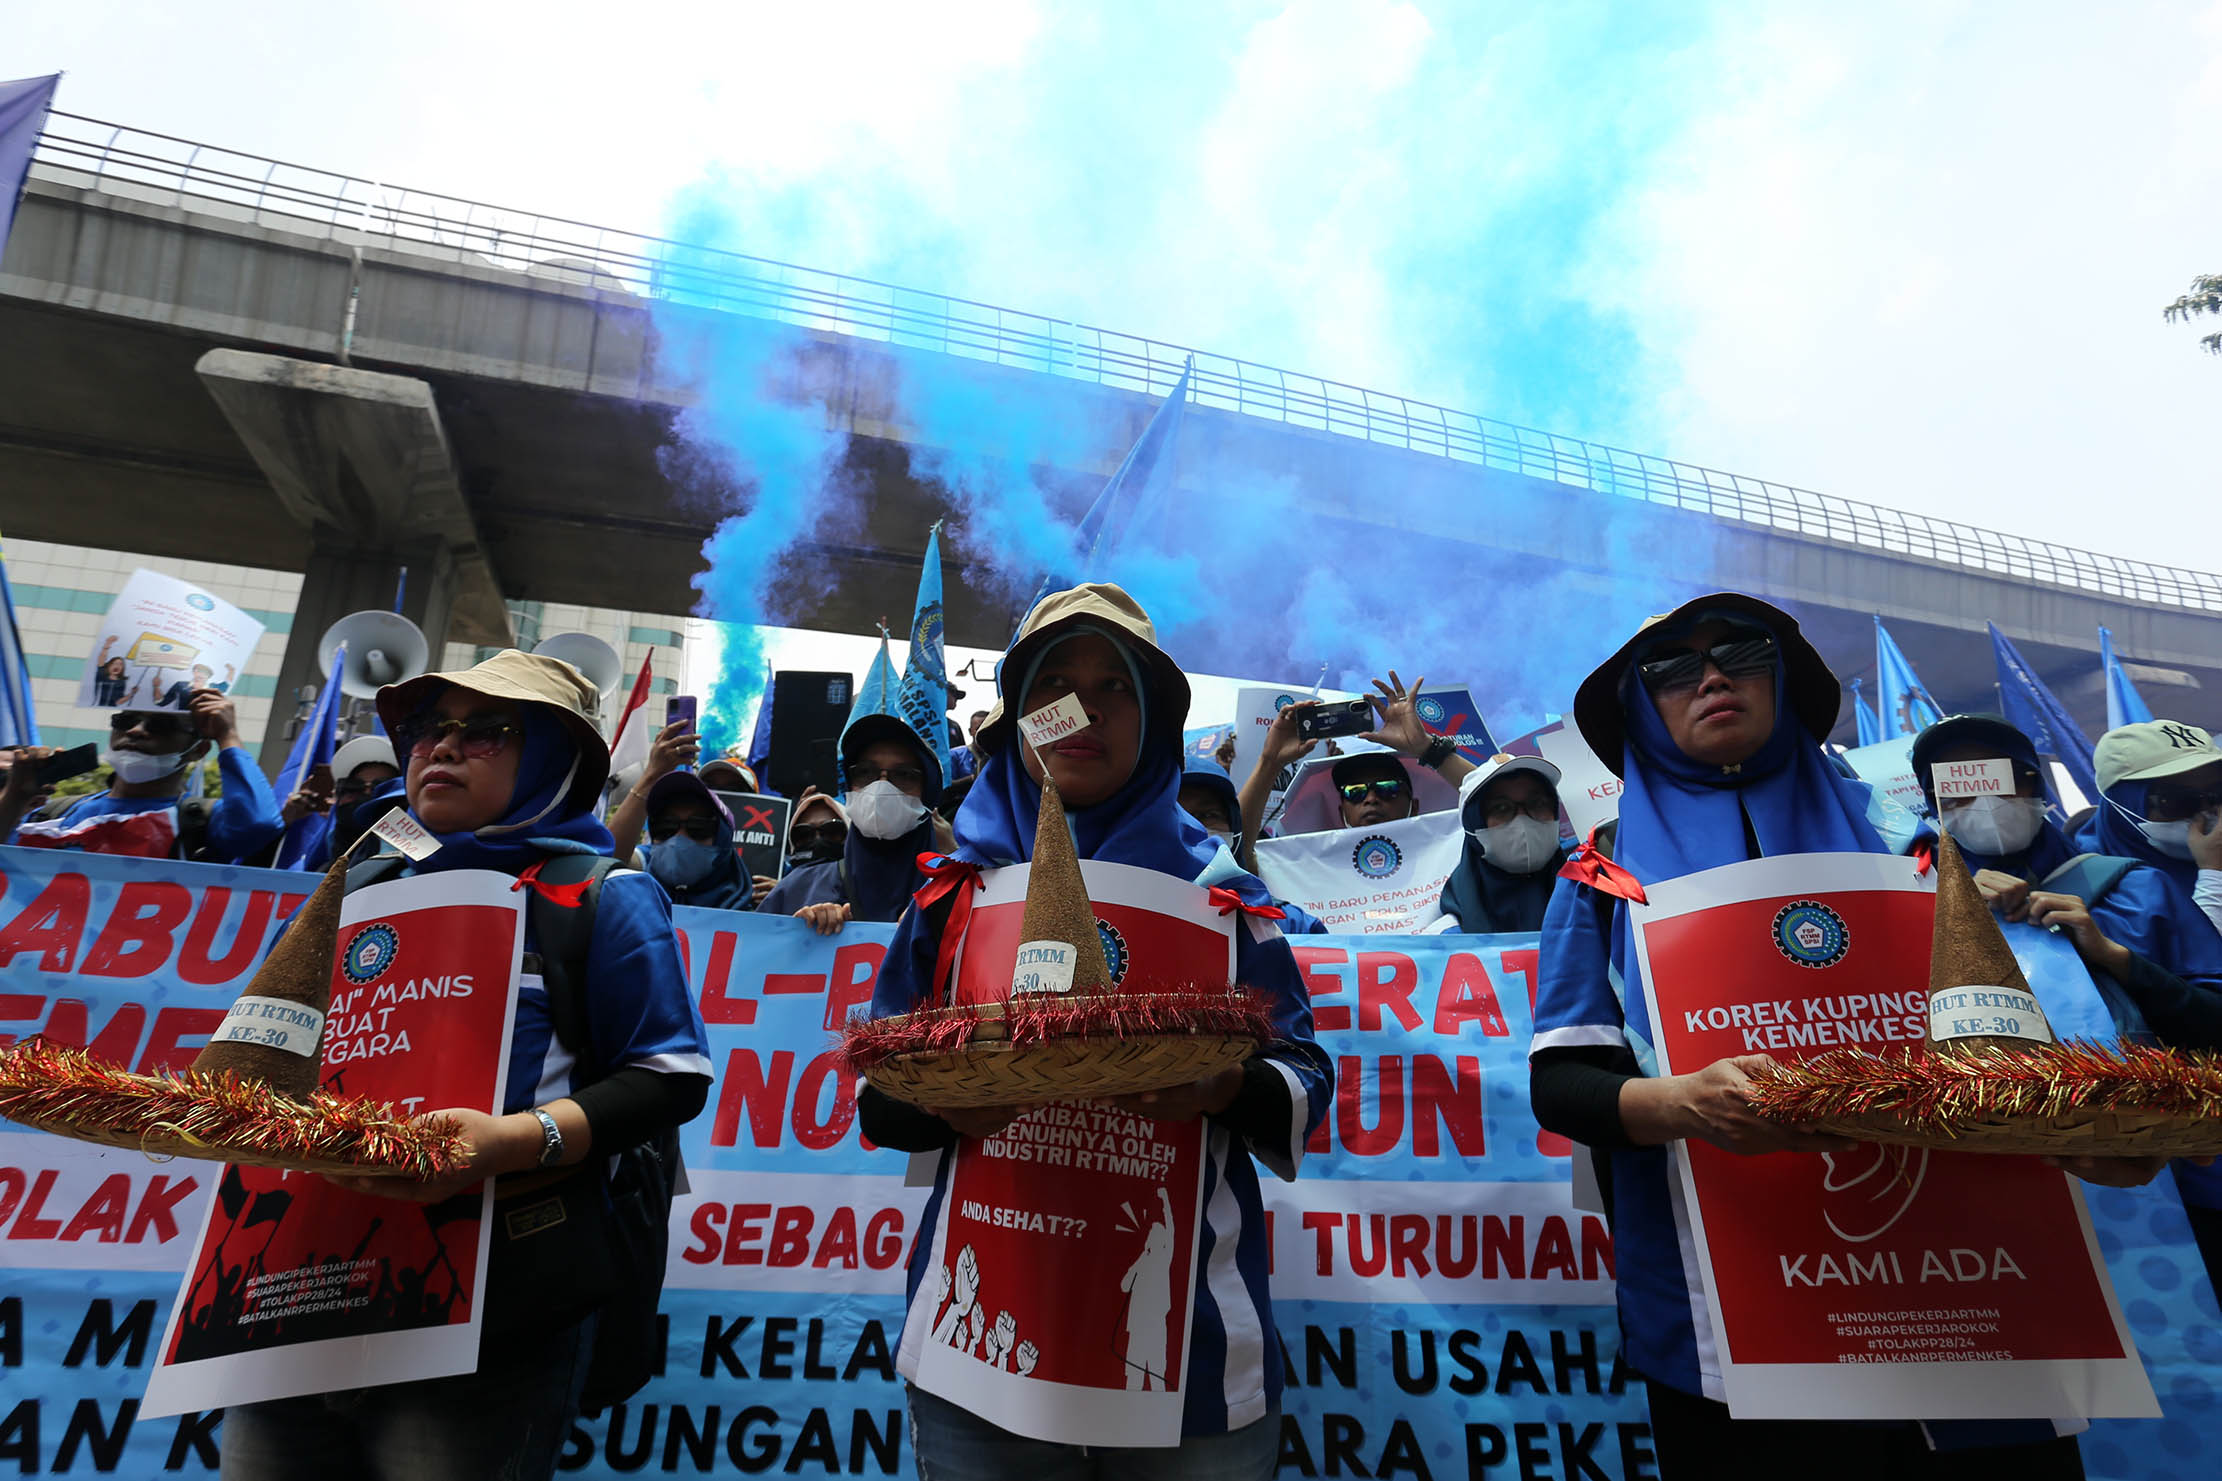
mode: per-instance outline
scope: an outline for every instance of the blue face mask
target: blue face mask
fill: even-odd
[[[715,845],[700,842],[681,834],[674,834],[670,839],[653,844],[649,852],[648,869],[650,874],[669,889],[683,889],[693,886],[708,876],[716,864],[718,851]]]

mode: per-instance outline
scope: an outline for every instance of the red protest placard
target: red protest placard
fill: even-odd
[[[155,1415],[471,1371],[476,1366],[492,1192],[489,1184],[433,1205],[349,1192],[314,1174],[227,1165],[223,1171],[172,1314],[142,1412]],[[322,1086],[337,1093],[396,1103],[411,1113],[458,1106],[500,1110],[519,977],[523,899],[507,874],[455,871],[379,885],[351,893],[344,903],[321,1053]]]
[[[1729,1405],[1741,1418],[2033,1418],[2157,1413],[2072,1182],[2037,1159],[1871,1146],[1844,1153],[1739,1156],[1696,1140],[1676,1144],[1676,1162],[1712,1330],[1699,1335],[1716,1353]],[[1842,1047],[1901,1051],[1922,1043],[1934,894],[1909,861],[1866,855],[1808,855],[1750,861],[1654,886],[1632,916],[1662,1074],[1695,1072],[1724,1057],[1760,1053],[1796,1059]]]
[[[1066,1443],[1163,1447],[1179,1443],[1204,1169],[1204,1124],[1161,1121],[1094,1102],[1060,1102],[1030,1109],[994,1138],[962,1141],[954,1151],[929,1263],[905,1326],[902,1370],[921,1386],[1017,1433]],[[1199,887],[1154,871],[1083,861],[1082,871],[1113,980],[1125,992],[1225,991],[1234,970],[1233,930]],[[964,1002],[1001,1002],[1009,991],[1022,931],[1027,867],[987,872],[957,965],[957,997]]]

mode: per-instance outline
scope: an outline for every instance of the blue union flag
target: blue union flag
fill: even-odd
[[[937,522],[930,533],[917,591],[909,649],[897,694],[897,714],[934,753],[944,782],[950,776],[951,760],[946,713],[948,706],[948,681],[944,656],[942,585]]]

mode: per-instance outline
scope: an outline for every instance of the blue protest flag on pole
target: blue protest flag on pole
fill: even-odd
[[[1941,711],[1877,616],[1875,622],[1877,644],[1878,692],[1876,703],[1879,722],[1886,735],[1915,735],[1943,717]]]
[[[273,794],[282,802],[301,786],[303,778],[316,766],[329,766],[336,748],[341,687],[336,677],[326,681],[315,700],[310,715],[295,738],[286,761],[273,783]],[[311,813],[288,825],[279,845],[275,867],[282,869],[303,869],[329,834],[332,820],[327,813]],[[327,672],[335,676],[344,671],[346,644],[342,642],[334,646]]]
[[[0,83],[0,253],[4,251],[15,211],[27,178],[32,154],[60,77],[55,75]],[[0,557],[0,746],[37,745],[40,741],[30,677],[5,572],[4,557]]]
[[[2129,724],[2152,721],[2155,717],[2122,667],[2113,646],[2110,630],[2102,625],[2099,630],[2106,691],[2109,731]]]
[[[46,117],[61,74],[0,82],[0,250],[4,250],[18,202],[25,185],[36,141],[44,129]]]
[[[6,575],[4,554],[0,554],[0,747],[28,746],[40,744],[29,671],[17,625],[10,586]]]
[[[948,678],[945,664],[941,566],[938,539],[941,526],[938,520],[930,532],[917,589],[908,655],[897,691],[897,705],[892,711],[913,730],[936,758],[942,780],[950,776],[951,760],[946,713],[948,706]]]
[[[2065,766],[2087,798],[2098,799],[2092,744],[2079,726],[1995,625],[1987,623],[1993,642],[2002,715],[2028,736],[2039,755],[2053,758]]]
[[[1084,581],[1117,579],[1106,567],[1128,535],[1153,523],[1167,500],[1172,464],[1171,452],[1183,420],[1194,363],[1190,355],[1174,386],[1075,528],[1074,555],[1068,566],[1046,571],[1027,607],[1028,611],[1050,593]]]
[[[1862,747],[1879,743],[1886,739],[1881,720],[1874,708],[1865,700],[1862,690],[1862,680],[1855,677],[1850,681],[1857,729],[1857,744]]]
[[[759,707],[746,758],[750,771],[762,781],[768,782],[768,763],[770,758],[775,675],[771,662],[767,659]]]
[[[874,714],[895,714],[898,701],[898,678],[891,660],[889,632],[883,621],[880,627],[882,641],[879,649],[860,685],[848,719],[850,725],[863,716]]]

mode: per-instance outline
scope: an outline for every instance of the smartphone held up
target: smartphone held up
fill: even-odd
[[[1345,701],[1309,701],[1290,706],[1298,733],[1305,741],[1361,735],[1375,728],[1374,713],[1368,701],[1362,698]]]

